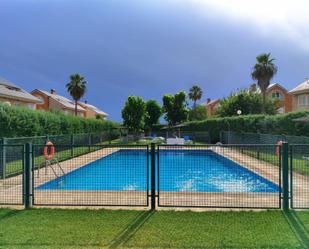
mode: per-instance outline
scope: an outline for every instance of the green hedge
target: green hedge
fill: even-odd
[[[76,117],[72,115],[68,115],[61,113],[56,113],[33,110],[23,107],[12,107],[4,104],[0,104],[0,137],[11,137],[30,136],[51,135],[72,134],[81,133],[91,133],[96,132],[96,133],[115,127],[115,123],[111,121],[92,119],[87,119],[80,117]]]
[[[309,111],[305,111],[301,112],[292,112],[287,114],[281,115],[250,115],[235,117],[217,118],[213,118],[202,121],[195,121],[186,123],[188,126],[183,130],[208,131],[212,142],[216,142],[220,140],[220,131],[250,132],[257,132],[264,133],[277,134],[303,136],[309,136],[309,125],[302,123],[293,121],[293,119],[304,116],[309,115]]]

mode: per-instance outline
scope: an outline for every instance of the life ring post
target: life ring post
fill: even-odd
[[[275,152],[276,156],[278,156],[279,157],[281,153],[279,152],[281,152],[281,148],[284,142],[281,140],[279,141],[278,141],[276,145]]]
[[[43,153],[46,160],[49,161],[54,157],[55,152],[55,148],[52,142],[50,141],[49,141],[45,144]]]

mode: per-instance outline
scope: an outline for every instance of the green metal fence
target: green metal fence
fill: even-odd
[[[114,132],[108,131],[98,133],[85,133],[81,134],[61,135],[53,135],[41,136],[27,137],[5,138],[0,138],[0,145],[5,145],[1,147],[0,174],[0,179],[12,176],[17,174],[21,172],[21,168],[16,168],[16,170],[11,170],[13,169],[6,166],[14,160],[14,156],[16,153],[16,147],[10,145],[23,145],[27,143],[38,144],[44,144],[48,141],[51,141],[55,146],[59,146],[60,151],[70,151],[70,156],[79,155],[86,152],[85,150],[90,151],[90,146],[98,144],[108,144],[114,139],[118,138],[118,134]],[[73,149],[75,145],[83,145],[86,149],[75,150]],[[34,151],[35,156],[41,155],[42,151]],[[66,145],[65,147],[61,147],[61,145]]]
[[[43,154],[44,143],[35,145],[28,143],[21,145],[0,145],[0,161],[6,160],[5,177],[0,178],[0,204],[12,204],[29,206],[33,205],[66,205],[85,206],[90,205],[111,206],[141,206],[155,208],[157,205],[161,207],[186,207],[190,208],[207,207],[232,208],[282,208],[286,211],[290,208],[309,208],[309,145],[267,144],[255,145],[251,144],[243,145],[150,145],[135,145],[105,144],[55,145],[56,154],[53,161],[46,160]],[[3,154],[3,151],[9,151],[14,149],[15,154]],[[88,169],[99,167],[104,171],[93,171]],[[205,167],[209,172],[215,170],[211,176],[204,172]],[[257,191],[251,189],[255,186],[259,186]],[[217,189],[208,188],[213,184]],[[100,188],[93,187],[96,183]],[[82,169],[82,174],[76,173]],[[217,162],[221,165],[218,169]],[[248,179],[249,185],[245,184]]]
[[[226,131],[222,131],[220,134],[220,142],[224,144],[275,144],[279,141],[284,141],[289,143],[290,144],[309,144],[309,137],[303,136],[298,136],[280,135],[268,134],[256,133],[240,132]]]
[[[290,167],[290,184],[291,204],[291,208],[298,209],[309,209],[309,145],[299,144],[290,145],[290,151],[289,155],[290,155],[289,161]]]
[[[33,205],[42,206],[110,206],[148,206],[148,200],[149,152],[148,145],[115,145],[111,144],[91,145],[89,150],[88,145],[73,145],[75,157],[71,158],[68,146],[59,145],[54,147],[56,152],[51,161],[42,160],[43,154],[39,157],[34,157],[32,161],[32,176],[31,201]],[[43,145],[30,145],[32,152],[40,152]],[[76,155],[78,150],[80,154]]]
[[[22,205],[24,202],[23,197],[24,189],[24,185],[25,181],[24,180],[25,154],[24,145],[0,145],[0,156],[1,164],[6,161],[10,161],[10,163],[6,163],[5,169],[1,168],[0,185],[0,204],[5,205]],[[20,172],[16,177],[12,177],[6,178],[7,172]],[[6,155],[6,154],[2,153],[6,151],[14,151],[14,154],[11,153]]]

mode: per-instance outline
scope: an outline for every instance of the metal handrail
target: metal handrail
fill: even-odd
[[[61,166],[57,158],[53,158],[50,160],[46,160],[45,169],[45,176],[47,173],[47,168],[49,165],[52,170],[55,176],[58,178],[60,177],[56,172],[53,166],[55,164],[52,164],[52,160],[55,160],[56,165],[59,167],[62,173],[62,175],[65,175],[65,172]],[[39,178],[40,167],[38,167],[38,176]]]

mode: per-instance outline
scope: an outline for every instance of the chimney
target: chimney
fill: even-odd
[[[84,102],[86,105],[88,103],[86,99]]]
[[[207,98],[207,104],[212,100],[209,98]]]
[[[50,92],[52,94],[56,94],[56,90],[55,89],[51,89]]]

